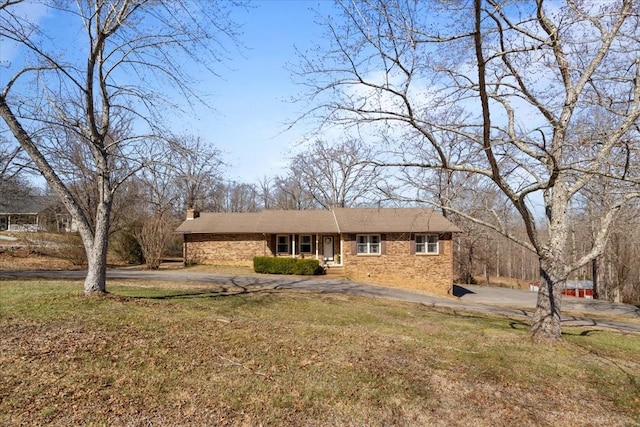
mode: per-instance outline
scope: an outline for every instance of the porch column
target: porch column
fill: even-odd
[[[315,254],[316,260],[319,260],[319,234],[315,234]]]
[[[295,245],[296,239],[296,235],[294,234],[293,233],[291,241],[292,249],[292,257],[295,258],[296,254],[296,249]]]
[[[340,260],[339,264],[343,266],[344,258],[343,250],[344,246],[344,241],[343,236],[344,235],[340,234]]]

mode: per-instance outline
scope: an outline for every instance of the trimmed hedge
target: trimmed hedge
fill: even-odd
[[[297,259],[293,267],[294,274],[299,275],[316,275],[323,274],[324,270],[319,264],[319,260],[309,259]]]
[[[320,266],[318,260],[274,257],[254,257],[253,261],[254,267],[254,271],[258,273],[275,274],[316,275],[325,273],[324,271]]]

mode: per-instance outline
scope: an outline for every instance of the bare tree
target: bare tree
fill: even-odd
[[[265,175],[258,180],[257,187],[259,194],[262,209],[268,210],[272,208],[273,200],[273,194],[274,190],[273,185],[273,179]]]
[[[397,138],[398,147],[379,164],[477,175],[481,181],[498,189],[515,209],[527,233],[524,240],[499,221],[487,221],[453,208],[446,208],[498,232],[536,253],[540,263],[541,284],[531,330],[535,341],[555,342],[561,339],[561,292],[569,274],[604,252],[611,226],[623,205],[640,194],[639,142],[637,125],[640,115],[640,35],[637,2],[622,0],[608,2],[524,3],[495,0],[475,0],[471,3],[367,0],[338,2],[344,19],[331,19],[327,25],[331,46],[316,57],[303,59],[301,75],[312,89],[313,106],[308,115],[334,125],[369,127],[371,136],[378,133]],[[599,224],[592,248],[580,258],[572,261],[567,246],[569,227],[568,208],[582,188],[597,177],[610,181],[614,190],[610,202],[601,210]],[[576,132],[584,118],[604,114],[609,120],[591,133]],[[425,152],[419,159],[410,155],[417,149]]]
[[[126,179],[149,162],[164,133],[161,106],[175,114],[178,108],[168,100],[180,95],[189,100],[203,100],[192,88],[189,73],[191,67],[213,73],[215,64],[224,58],[223,42],[235,39],[234,27],[223,8],[234,3],[198,2],[196,11],[189,1],[105,0],[71,2],[51,0],[43,2],[50,15],[73,26],[73,30],[47,32],[48,27],[40,26],[21,13],[19,1],[3,3],[0,12],[0,35],[20,53],[22,59],[11,64],[1,73],[0,115],[10,131],[61,200],[77,225],[87,254],[88,271],[84,286],[85,293],[106,292],[106,261],[111,212],[115,193]],[[60,165],[73,165],[67,161],[58,162],[59,154],[76,150],[90,170],[97,189],[97,199],[90,215],[84,211],[76,194],[71,189],[67,171]],[[132,119],[136,125],[127,133],[113,131]],[[66,37],[77,30],[85,36],[78,39]]]
[[[166,165],[171,171],[180,202],[181,212],[188,208],[199,208],[207,197],[208,190],[214,187],[221,179],[222,168],[224,164],[221,157],[221,152],[215,146],[199,137],[186,135],[172,140],[170,153],[171,157],[170,164]]]
[[[11,179],[17,175],[24,167],[24,160],[20,158],[21,150],[21,146],[12,144],[3,137],[5,136],[0,135],[0,182]]]
[[[640,299],[640,242],[640,203],[630,203],[622,208],[620,213],[611,228],[611,235],[602,254],[593,260],[591,266],[586,266],[575,275],[579,278],[593,278],[595,297],[612,301],[636,304]],[[588,190],[583,192],[583,196],[577,207],[578,212],[571,226],[572,248],[575,258],[581,257],[591,249],[600,227],[600,212],[603,205],[607,205],[613,191],[605,185],[593,183]]]
[[[275,184],[274,205],[277,209],[292,210],[317,209],[319,206],[316,200],[305,191],[306,187],[300,176],[292,172],[283,177],[275,177]]]
[[[0,205],[4,205],[15,199],[26,197],[30,190],[25,178],[24,169],[26,165],[26,161],[22,158],[21,146],[12,144],[0,134]]]
[[[172,233],[177,224],[167,213],[157,213],[153,215],[149,214],[142,218],[140,228],[133,233],[140,245],[145,262],[147,268],[153,270],[159,269],[164,254],[172,237]]]
[[[322,140],[318,140],[291,159],[289,168],[292,174],[298,177],[301,181],[303,191],[325,209],[333,207],[351,207],[373,199],[377,183],[380,178],[380,170],[372,166],[373,151],[359,140],[349,139],[340,143],[332,145]]]

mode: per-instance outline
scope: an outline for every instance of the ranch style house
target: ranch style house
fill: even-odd
[[[448,291],[453,284],[453,257],[452,234],[461,231],[440,214],[425,208],[337,208],[329,210],[270,210],[248,213],[200,213],[192,209],[188,210],[186,219],[175,232],[183,235],[183,256],[185,264],[245,265],[251,267],[254,256],[294,257],[316,259],[332,273],[338,273],[350,279],[399,286]]]

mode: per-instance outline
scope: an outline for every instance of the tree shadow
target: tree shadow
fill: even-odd
[[[167,291],[167,294],[151,295],[126,295],[127,298],[143,300],[164,300],[183,299],[206,298],[217,298],[247,294],[251,291],[245,288],[228,287],[222,286],[215,289],[201,289],[188,292],[178,293]]]
[[[457,297],[459,298],[464,296],[468,294],[474,294],[476,293],[472,291],[459,285],[454,284],[452,288],[452,294]]]
[[[167,300],[182,299],[211,298],[211,299],[254,294],[273,294],[281,292],[288,289],[290,290],[295,289],[295,285],[303,281],[305,279],[290,281],[285,285],[276,285],[279,279],[273,279],[273,281],[261,279],[252,279],[247,276],[237,276],[229,278],[229,284],[212,283],[213,287],[202,287],[193,291],[177,292],[171,289],[167,289],[164,293],[161,288],[156,288],[158,295],[119,295],[122,297],[143,300]]]
[[[509,322],[509,325],[512,329],[525,331],[530,330],[531,326],[532,325],[528,322],[511,319],[511,322]]]
[[[614,366],[625,376],[626,376],[630,384],[640,391],[640,377],[628,367],[623,364],[618,360],[601,351],[599,351],[583,343],[573,340],[572,344],[576,345],[594,357],[604,360]],[[562,335],[578,337],[589,337],[596,333],[612,332],[610,330],[604,329],[588,329],[577,333],[565,332],[563,331]]]

